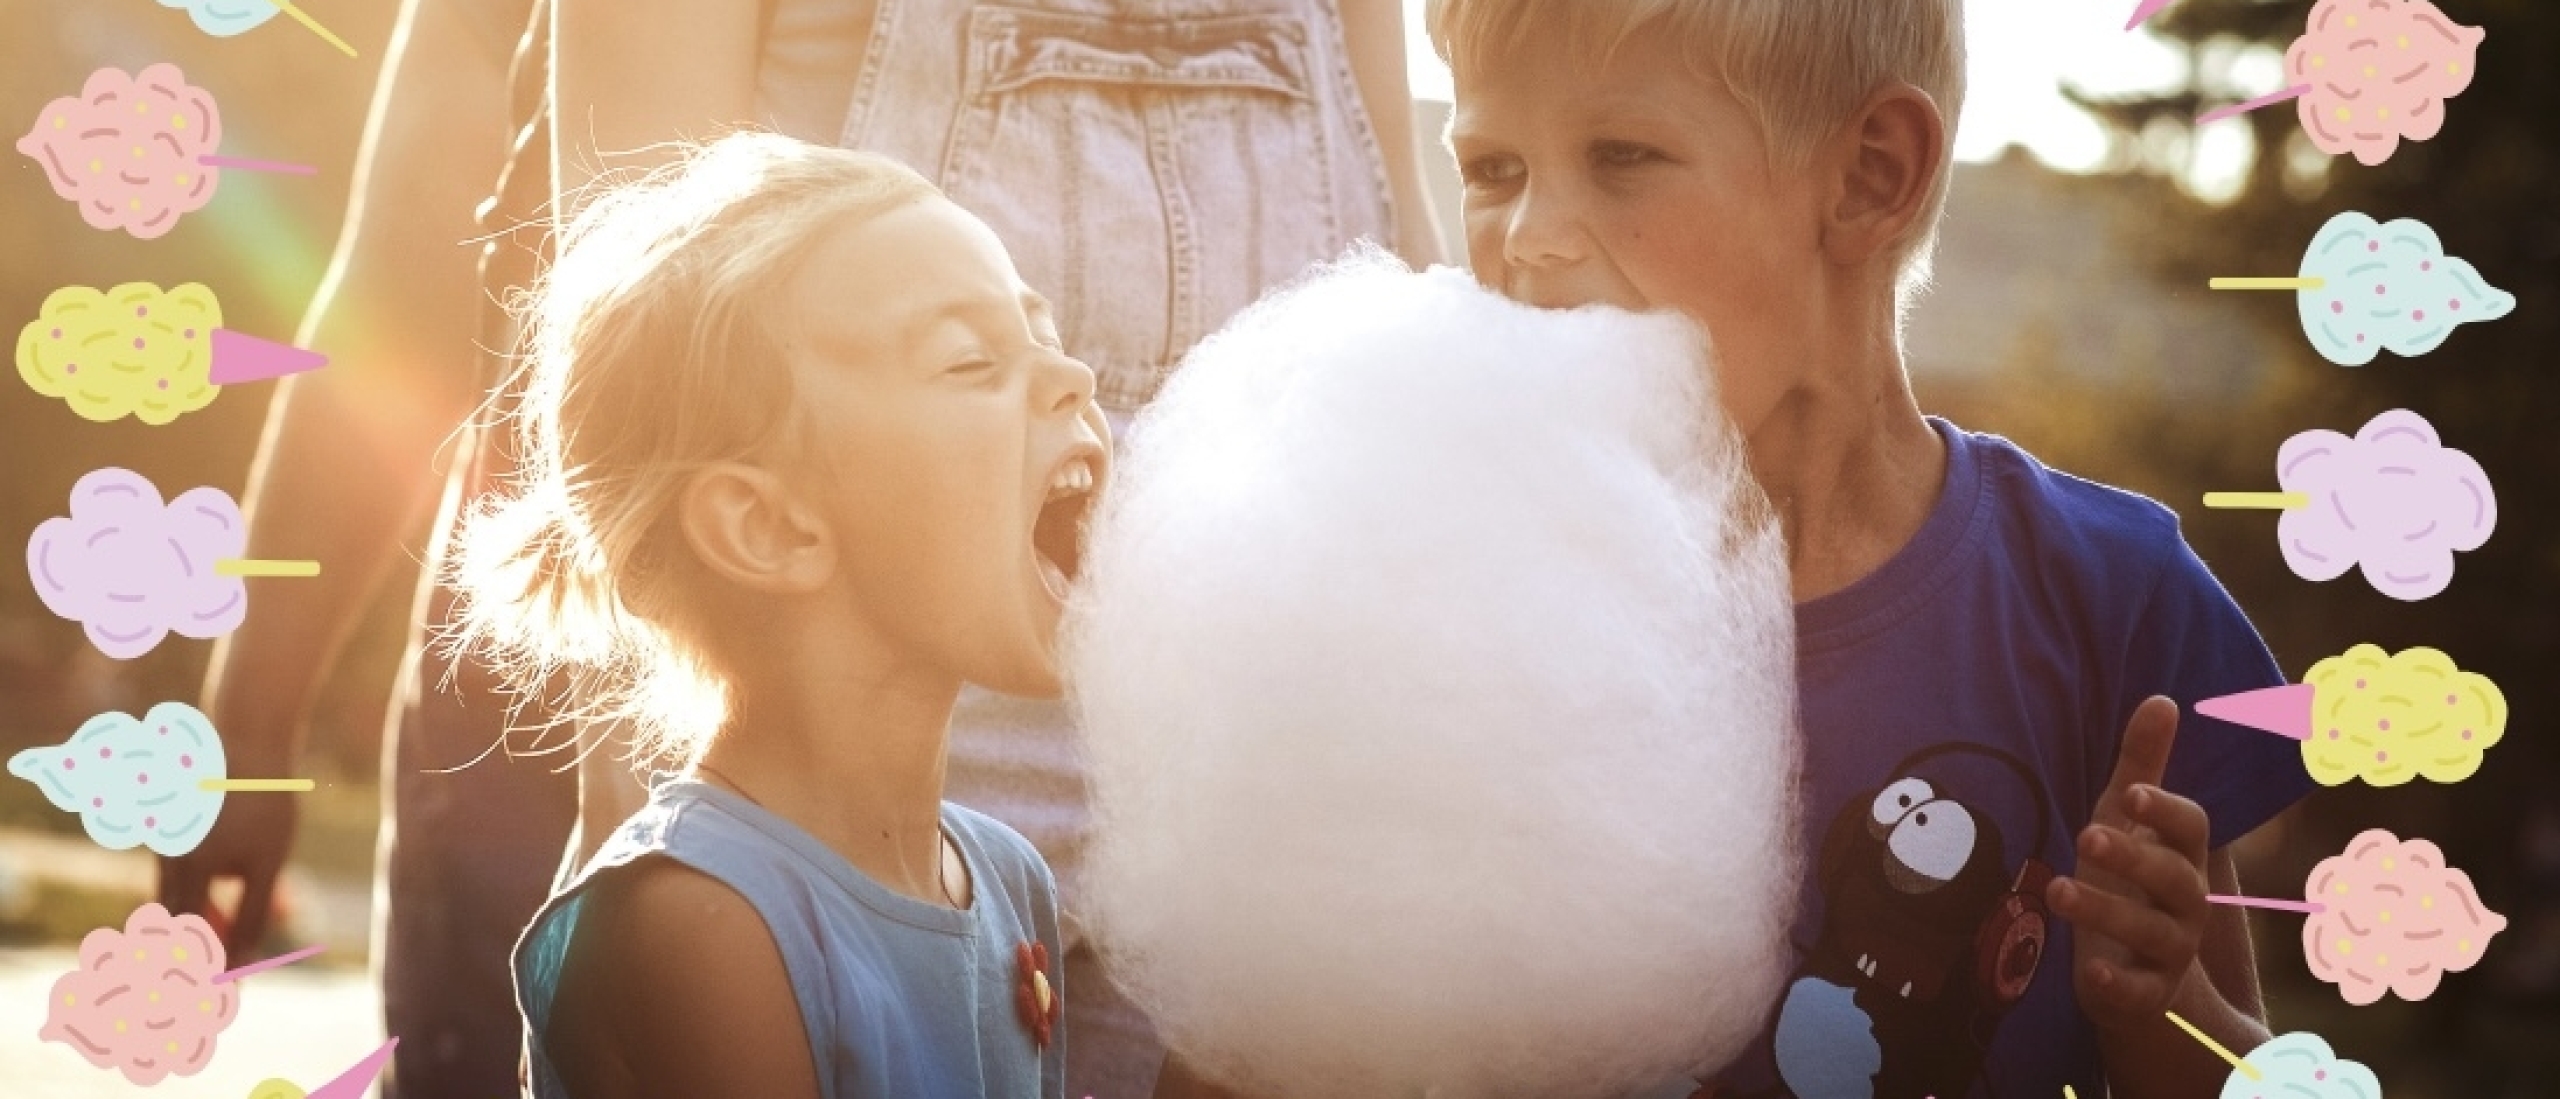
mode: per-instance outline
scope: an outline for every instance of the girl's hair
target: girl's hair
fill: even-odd
[[[634,730],[637,750],[682,762],[699,750],[726,711],[726,685],[705,612],[716,601],[677,524],[677,504],[690,475],[714,463],[801,454],[791,379],[776,332],[777,297],[822,231],[849,218],[867,219],[940,192],[919,174],[884,156],[817,146],[773,134],[746,132],[683,148],[677,161],[634,182],[600,186],[562,234],[559,258],[515,307],[523,328],[515,374],[485,409],[488,428],[510,428],[516,468],[510,488],[474,503],[445,562],[458,610],[443,643],[457,658],[486,657],[518,693],[514,713],[531,703],[551,713],[543,727],[622,720]]]
[[[1692,70],[1723,84],[1752,116],[1775,163],[1801,168],[1818,143],[1847,121],[1869,94],[1895,80],[1925,91],[1944,116],[1950,141],[1915,231],[1902,242],[1896,257],[1905,298],[1924,286],[1952,171],[1951,141],[1966,90],[1963,0],[1432,0],[1426,14],[1429,38],[1442,61],[1480,73],[1500,71],[1502,64],[1531,50],[1556,50],[1591,73],[1637,35],[1668,37]]]

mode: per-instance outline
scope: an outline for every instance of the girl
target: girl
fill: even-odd
[[[658,144],[745,122],[812,141],[885,153],[915,166],[1005,239],[1026,279],[1053,295],[1067,348],[1096,369],[1099,401],[1115,418],[1135,414],[1192,344],[1247,304],[1362,238],[1393,246],[1417,268],[1442,259],[1413,124],[1402,0],[549,0],[555,11],[553,93],[558,183],[573,190],[593,171],[649,162]],[[1094,943],[1082,934],[1077,893],[1090,823],[1077,733],[1064,706],[969,688],[954,708],[949,780],[953,796],[1022,830],[1054,864],[1062,885],[1069,967],[1077,985],[1072,1094],[1144,1095],[1163,1056],[1145,1018],[1112,987]],[[581,775],[584,820],[619,819],[615,801],[639,791],[606,751],[591,753]]]
[[[536,1097],[1063,1096],[1060,957],[1052,876],[1038,854],[1010,827],[942,800],[946,724],[963,681],[1036,697],[1060,692],[1052,645],[1081,516],[1108,463],[1091,370],[1061,351],[1047,302],[1025,287],[994,233],[893,160],[741,133],[596,200],[578,216],[532,305],[515,490],[467,522],[458,559],[464,636],[528,688],[565,669],[578,689],[571,717],[630,720],[690,770],[662,784],[528,928],[515,957]]]

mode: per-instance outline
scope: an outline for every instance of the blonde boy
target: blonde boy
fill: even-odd
[[[1787,531],[1798,614],[1807,850],[1815,852],[1796,935],[1798,974],[1759,1048],[1704,1089],[1715,1096],[1880,1097],[2111,1094],[2137,1098],[2213,1094],[2228,1068],[2166,1019],[2171,1011],[2244,1052],[2267,1038],[2246,924],[2205,894],[2238,892],[2228,847],[2310,788],[2290,744],[2182,713],[2200,699],[2285,681],[2254,630],[2156,502],[2050,470],[2011,444],[1922,414],[1904,375],[1899,324],[1920,285],[1948,185],[1952,132],[1965,90],[1961,0],[1432,0],[1429,32],[1456,77],[1450,144],[1461,169],[1469,263],[1483,283],[1533,305],[1677,309],[1709,326],[1721,350],[1720,393]]]

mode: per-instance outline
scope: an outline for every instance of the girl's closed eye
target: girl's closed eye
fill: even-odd
[[[944,377],[966,382],[981,382],[998,376],[999,363],[981,350],[973,349],[955,357],[942,373]]]

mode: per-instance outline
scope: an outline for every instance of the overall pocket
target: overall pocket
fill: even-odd
[[[1125,409],[1145,400],[1186,349],[1251,300],[1346,246],[1324,110],[1358,109],[1325,94],[1308,20],[1294,12],[1153,19],[1075,14],[980,4],[968,20],[964,94],[945,145],[939,176],[951,199],[987,220],[1010,250],[1027,284],[1053,298],[1068,347],[1096,368],[1104,403]]]

